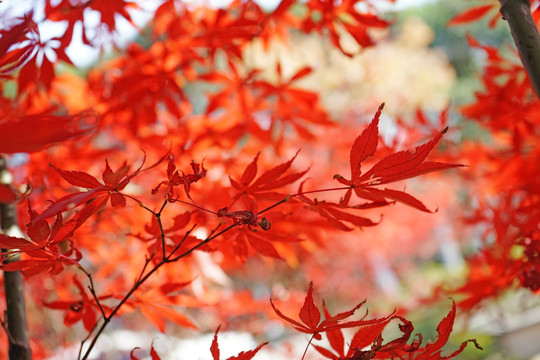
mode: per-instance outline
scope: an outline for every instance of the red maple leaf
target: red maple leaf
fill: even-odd
[[[51,38],[47,40],[42,40],[38,25],[32,20],[33,13],[31,12],[23,16],[22,22],[16,25],[9,30],[3,30],[0,35],[5,35],[0,42],[0,77],[9,78],[8,74],[17,69],[21,68],[16,78],[18,86],[17,94],[22,95],[29,85],[34,84],[41,84],[48,88],[55,76],[53,62],[57,59],[72,65],[71,61],[65,52],[66,46],[62,46],[59,38]],[[55,56],[50,56],[53,52]]]
[[[452,331],[456,313],[455,301],[452,301],[452,308],[446,317],[442,319],[437,328],[438,336],[434,342],[426,344],[424,347],[420,347],[422,340],[422,336],[418,333],[412,344],[408,346],[407,342],[414,328],[410,322],[400,317],[404,324],[399,328],[405,335],[382,346],[382,337],[372,346],[372,350],[377,352],[376,358],[385,358],[390,355],[399,358],[409,357],[410,359],[421,360],[438,360],[451,359],[462,353],[469,342],[472,342],[476,348],[482,350],[482,348],[475,339],[470,339],[461,343],[460,347],[449,355],[443,356],[441,352],[442,347],[446,344]]]
[[[290,168],[298,153],[298,151],[290,160],[277,166],[265,172],[255,179],[258,172],[258,166],[257,164],[260,153],[258,153],[250,164],[245,169],[240,180],[236,180],[230,176],[229,177],[232,186],[240,192],[233,198],[233,205],[238,199],[242,198],[247,208],[253,209],[257,199],[274,200],[282,200],[286,195],[274,191],[297,180],[303,176],[309,169],[304,171],[287,174],[286,173]]]
[[[184,77],[190,77],[192,82],[197,73],[192,69],[193,53],[185,49],[172,51],[168,48],[173,45],[160,42],[155,42],[148,50],[139,44],[132,44],[127,48],[124,56],[111,63],[107,64],[107,69],[104,73],[96,72],[89,74],[89,83],[95,95],[99,100],[108,104],[108,108],[102,114],[105,122],[110,121],[118,123],[120,117],[133,134],[141,135],[139,132],[144,124],[154,124],[157,120],[159,113],[163,107],[172,115],[181,119],[191,108],[183,89]],[[123,70],[121,74],[115,74],[114,69],[120,66]],[[129,116],[124,118],[125,111],[129,111]],[[179,76],[178,72],[182,72],[184,76]],[[142,68],[147,69],[141,74]]]
[[[384,321],[374,324],[359,327],[350,342],[348,342],[349,348],[346,354],[344,351],[345,341],[342,329],[330,330],[326,332],[327,338],[332,348],[338,355],[334,355],[330,350],[318,345],[313,345],[316,350],[322,355],[328,358],[335,360],[339,358],[345,359],[353,356],[357,349],[363,349],[372,345],[375,340],[379,337],[384,329],[393,318],[389,317]],[[325,305],[323,303],[323,307],[325,318],[330,318],[331,316]]]
[[[495,10],[498,9],[498,4],[489,4],[485,5],[480,5],[469,8],[453,17],[447,24],[449,26],[454,26],[476,21],[483,17],[488,13],[492,11],[494,12],[492,17],[489,22],[489,26],[492,28],[495,26],[497,21],[500,17],[499,11],[495,12]]]
[[[82,2],[75,2],[67,0],[62,0],[58,2],[46,2],[45,13],[49,20],[67,23],[66,35],[62,37],[62,45],[65,49],[72,40],[75,26],[80,21],[82,28],[81,34],[83,43],[87,45],[93,45],[88,39],[87,34],[89,31],[88,21],[84,21],[86,16],[88,18],[89,9],[99,13],[100,29],[101,31],[104,24],[111,33],[117,29],[117,22],[121,17],[133,26],[135,26],[128,9],[140,9],[139,5],[133,1],[119,0],[97,0]],[[99,44],[99,41],[94,42]]]
[[[339,28],[343,27],[355,40],[358,44],[364,47],[373,45],[374,43],[368,32],[369,28],[385,28],[390,24],[371,13],[358,11],[357,1],[351,0],[346,0],[338,2],[331,0],[309,0],[307,3],[308,18],[304,20],[303,30],[309,32],[314,30],[320,33],[327,33],[334,46],[340,49],[346,56],[353,56],[345,51],[341,45],[340,41]]]
[[[0,29],[0,60],[0,74],[9,72],[22,64],[28,58],[29,54],[27,49],[22,48],[17,51],[11,51],[7,57],[9,48],[25,39],[28,32],[37,31],[37,25],[32,18],[34,13],[31,12],[26,14],[20,19],[22,21],[8,29]]]
[[[28,210],[31,221],[27,229],[27,233],[30,240],[23,238],[9,236],[4,234],[0,234],[0,249],[10,249],[2,253],[3,262],[0,266],[3,271],[11,271],[20,270],[27,276],[36,274],[47,270],[52,273],[59,273],[63,268],[63,264],[73,265],[78,263],[82,256],[80,252],[72,247],[71,240],[66,240],[73,234],[73,226],[62,225],[62,217],[58,213],[54,223],[51,228],[45,219],[37,220],[38,214],[29,206]],[[26,254],[25,258],[21,260],[17,260],[18,254]],[[66,242],[60,247],[60,242]]]
[[[352,214],[346,211],[352,209],[352,207],[346,207],[335,203],[323,201],[319,201],[316,199],[310,199],[303,194],[303,182],[299,188],[298,194],[295,197],[308,204],[309,204],[311,209],[317,211],[319,215],[327,219],[330,224],[344,231],[351,231],[354,229],[347,226],[346,223],[352,224],[359,228],[369,226],[374,226],[378,224],[367,218]],[[376,202],[370,203],[364,206],[356,206],[355,209],[363,209],[384,206],[391,203],[384,201],[382,202]]]
[[[61,300],[47,302],[43,302],[43,305],[49,308],[54,309],[65,310],[64,323],[66,326],[70,326],[82,320],[84,326],[87,331],[92,331],[92,330],[96,324],[100,310],[98,305],[93,297],[89,296],[78,279],[74,275],[73,279],[74,283],[77,288],[80,295],[77,299]],[[100,301],[111,297],[110,295],[105,295],[97,297]],[[103,310],[110,311],[110,308],[101,303],[100,305]]]
[[[105,206],[109,199],[114,208],[126,207],[126,195],[121,193],[133,178],[143,171],[150,169],[156,166],[165,159],[166,154],[154,164],[144,169],[143,170],[144,160],[137,170],[129,175],[130,167],[125,161],[118,170],[113,171],[106,160],[106,166],[102,174],[103,184],[93,176],[85,172],[81,171],[62,170],[50,164],[60,175],[67,182],[74,186],[87,189],[89,190],[73,193],[65,196],[56,201],[41,214],[33,220],[36,221],[48,218],[71,208],[87,203],[80,212],[71,219],[71,222],[75,222],[77,227],[81,226],[88,218]]]
[[[375,154],[378,144],[378,123],[384,103],[379,108],[370,124],[356,139],[351,149],[350,156],[351,176],[350,180],[338,174],[334,175],[334,179],[350,187],[341,203],[344,207],[348,204],[353,191],[358,197],[375,202],[386,202],[390,200],[401,202],[425,212],[431,212],[422,202],[406,192],[386,188],[382,189],[373,187],[418,176],[427,173],[462,166],[458,164],[450,164],[424,160],[446,132],[447,128],[428,142],[417,147],[414,152],[400,151],[387,156],[375,164],[367,171],[362,173],[362,162]]]
[[[320,103],[319,95],[315,92],[309,90],[294,86],[294,82],[308,75],[312,72],[312,67],[305,67],[299,70],[287,80],[283,78],[281,64],[278,64],[276,68],[278,78],[276,84],[272,84],[266,81],[256,81],[255,83],[262,91],[261,98],[269,100],[273,102],[273,110],[271,116],[269,130],[278,130],[282,132],[281,137],[283,137],[286,126],[276,126],[276,121],[280,121],[284,124],[290,124],[300,137],[310,140],[314,140],[315,138],[308,125],[313,124],[330,126],[335,124],[331,121],[329,116]]]
[[[231,58],[236,57],[242,59],[241,45],[254,37],[259,30],[259,19],[253,18],[254,13],[248,14],[246,8],[250,6],[250,2],[234,2],[232,5],[238,9],[236,13],[222,9],[213,10],[211,9],[205,9],[204,16],[199,22],[198,27],[198,32],[191,37],[191,46],[198,47],[203,47],[208,49],[210,57],[213,58],[217,49],[224,50]]]
[[[285,315],[278,310],[270,298],[271,305],[278,316],[291,324],[298,331],[309,334],[312,334],[315,339],[319,340],[322,338],[321,333],[333,330],[363,326],[381,323],[387,321],[389,317],[377,319],[365,320],[363,319],[344,322],[341,321],[353,315],[366,301],[363,301],[350,310],[338,314],[334,316],[330,316],[321,321],[321,313],[314,303],[313,296],[313,282],[310,282],[309,288],[303,305],[299,313],[300,322]]]
[[[152,191],[153,194],[157,193],[161,185],[167,186],[167,198],[172,199],[176,198],[174,187],[182,185],[187,196],[191,201],[190,190],[191,183],[195,183],[206,176],[207,171],[202,163],[200,164],[193,161],[191,163],[193,174],[186,174],[182,171],[176,170],[176,166],[174,163],[174,157],[170,154],[167,169],[167,176],[168,180],[160,182]]]

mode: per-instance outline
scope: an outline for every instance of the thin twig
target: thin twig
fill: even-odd
[[[301,360],[304,360],[305,357],[309,348],[309,346],[310,346],[315,335],[316,334],[313,334],[310,339],[305,349],[302,357]]]
[[[193,204],[182,201],[169,199],[165,201],[157,212],[145,206],[142,202],[135,198],[132,198],[142,207],[151,213],[157,220],[159,227],[161,243],[163,254],[163,259],[147,272],[146,271],[153,258],[153,254],[150,258],[145,258],[145,263],[137,279],[131,288],[107,316],[101,307],[93,286],[93,282],[91,276],[87,273],[91,283],[90,290],[102,313],[103,323],[99,326],[88,347],[81,358],[82,350],[85,343],[90,337],[95,328],[91,331],[89,335],[81,344],[78,359],[87,360],[98,339],[113,317],[117,314],[120,309],[139,288],[160,268],[166,264],[175,262],[189,255],[193,252],[221,235],[239,225],[237,224],[232,224],[218,232],[217,230],[223,225],[221,223],[217,225],[204,240],[177,256],[173,257],[175,253],[190,235],[197,225],[194,225],[186,232],[181,240],[168,255],[166,254],[165,241],[165,233],[161,219],[161,215],[167,203],[178,202],[195,207],[213,214],[217,214],[216,213]],[[290,200],[291,198],[305,193],[291,194],[282,200],[262,210],[257,214],[261,214],[277,206]],[[343,190],[348,188],[321,189],[321,191]],[[308,344],[309,348],[313,337]],[[310,191],[310,193],[319,191]],[[307,351],[307,347],[304,355]]]
[[[144,267],[138,280],[114,308],[109,315],[103,317],[103,323],[99,327],[92,339],[82,358],[79,355],[79,359],[86,360],[89,356],[95,345],[98,339],[105,329],[110,321],[118,312],[122,306],[126,303],[136,290],[148,280],[159,268],[168,263],[177,261],[170,259],[170,255],[157,264],[143,276],[144,270],[147,266],[147,263]],[[195,250],[198,246],[194,247],[178,258],[178,259]],[[191,229],[184,236],[185,239],[190,235]],[[84,344],[85,343],[81,343],[79,354],[81,354],[81,350]],[[204,240],[207,242],[216,237],[214,237]],[[215,236],[219,236],[222,232],[221,232]]]
[[[90,274],[83,269],[85,268],[80,267],[80,268],[87,276],[89,280],[90,284],[88,287],[101,313],[104,318],[107,316],[96,293],[94,283],[91,274]]]

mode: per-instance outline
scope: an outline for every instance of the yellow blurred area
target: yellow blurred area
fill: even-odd
[[[269,81],[277,81],[276,65],[280,63],[284,78],[288,79],[304,66],[311,66],[314,70],[312,74],[296,82],[298,86],[320,93],[324,105],[330,113],[336,116],[356,109],[371,108],[383,102],[386,103],[385,113],[390,116],[399,115],[406,117],[419,109],[431,111],[440,111],[447,107],[449,102],[449,92],[456,79],[456,74],[443,50],[428,47],[434,38],[434,32],[422,19],[412,17],[405,21],[395,36],[388,31],[380,31],[374,35],[380,39],[376,45],[370,48],[361,49],[349,35],[343,31],[340,41],[344,49],[357,55],[349,58],[320,36],[291,34],[290,43],[274,42],[265,50],[262,42],[256,41],[249,47],[245,49],[244,57],[247,67],[263,69],[262,76]]]

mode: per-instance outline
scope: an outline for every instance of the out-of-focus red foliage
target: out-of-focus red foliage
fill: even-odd
[[[332,360],[345,359],[391,359],[396,358],[407,359],[451,359],[460,354],[465,348],[468,342],[472,342],[477,348],[482,349],[475,340],[469,340],[461,344],[460,348],[449,355],[443,357],[441,350],[448,340],[454,324],[456,312],[456,306],[453,302],[451,311],[437,326],[438,337],[433,343],[429,343],[422,347],[422,334],[416,334],[414,340],[409,344],[414,328],[411,322],[400,316],[392,315],[381,318],[365,320],[366,315],[359,320],[344,321],[355,313],[365,302],[359,304],[350,310],[331,316],[323,302],[324,320],[321,321],[322,314],[316,306],[313,299],[313,284],[311,282],[303,305],[299,313],[301,323],[285,315],[272,303],[274,310],[279,317],[288,322],[298,331],[313,335],[309,341],[322,339],[321,333],[325,333],[332,349],[313,344],[314,348],[323,356]],[[382,333],[389,323],[394,320],[400,322],[399,329],[403,336],[385,343]],[[351,340],[347,342],[348,346],[347,352],[344,351],[345,339],[341,329],[358,328]]]
[[[315,33],[327,37],[331,45],[347,55],[341,41],[345,33],[362,48],[375,44],[371,31],[389,26],[369,0],[346,1],[283,1],[271,12],[252,1],[235,1],[220,9],[169,0],[162,1],[155,11],[145,10],[142,2],[124,1],[46,1],[42,19],[32,11],[4,26],[0,34],[0,151],[8,160],[14,184],[0,184],[0,203],[16,203],[19,226],[28,236],[0,234],[3,271],[20,270],[26,277],[29,301],[38,316],[31,316],[31,333],[50,334],[42,329],[56,316],[35,310],[44,307],[62,311],[67,328],[82,321],[90,347],[79,357],[86,358],[103,330],[116,317],[137,312],[163,333],[170,322],[181,328],[215,329],[219,322],[228,327],[242,318],[273,317],[273,310],[300,331],[319,339],[326,332],[332,349],[314,346],[323,355],[332,359],[362,359],[400,357],[419,359],[443,359],[458,356],[465,344],[449,356],[440,355],[454,324],[456,307],[439,323],[437,340],[424,346],[410,321],[396,314],[373,319],[348,320],[364,303],[333,317],[324,305],[322,314],[315,305],[310,286],[297,322],[274,304],[301,297],[299,293],[285,287],[312,277],[326,286],[353,269],[377,268],[399,253],[415,255],[422,250],[412,239],[438,222],[412,223],[437,207],[419,200],[415,187],[404,189],[402,181],[469,163],[479,205],[468,221],[472,224],[491,224],[484,236],[496,238],[470,260],[470,280],[457,291],[467,296],[458,303],[467,308],[518,283],[537,292],[540,263],[538,239],[539,198],[537,131],[538,107],[521,67],[502,58],[496,49],[483,46],[489,60],[483,79],[486,88],[461,112],[487,126],[496,145],[464,144],[456,161],[432,161],[426,157],[442,157],[436,149],[447,130],[445,112],[439,126],[430,128],[420,112],[417,120],[427,132],[416,132],[410,152],[398,143],[384,144],[378,136],[382,105],[368,125],[332,119],[315,92],[297,85],[314,70],[308,65],[286,76],[278,63],[275,82],[261,77],[261,70],[244,65],[244,48],[260,38],[266,47],[273,41],[289,42],[290,32]],[[134,25],[135,11],[152,14],[141,41],[116,50],[115,56],[84,71],[74,71],[66,52],[80,26],[82,43],[104,51],[114,42],[122,21]],[[233,281],[248,267],[244,279],[259,283],[262,272],[284,290],[267,305]],[[390,209],[386,214],[410,221],[408,237],[388,225],[398,239],[393,242],[383,241],[375,251],[374,230],[386,226],[381,216],[382,208]],[[44,339],[35,334],[32,346],[45,356],[71,343],[62,336]],[[454,25],[474,20],[492,11],[492,5],[481,5],[453,18]],[[43,21],[61,23],[67,27],[63,35],[52,38],[43,37]],[[386,342],[380,334],[390,322],[397,322],[402,336]],[[358,328],[347,350],[342,328]],[[219,359],[217,328],[210,350],[214,359]],[[229,359],[251,359],[262,346]],[[524,249],[521,257],[510,256],[514,247]],[[368,293],[373,286],[355,285]],[[151,358],[160,359],[152,344]],[[5,347],[0,347],[0,357],[7,357]],[[100,19],[92,26],[89,18]],[[470,38],[470,45],[482,47]],[[129,164],[141,164],[135,171]]]
[[[531,85],[515,51],[512,58],[503,56],[497,48],[481,44],[470,35],[467,40],[471,46],[480,49],[487,57],[482,77],[483,89],[475,93],[474,102],[459,109],[464,117],[481,125],[490,135],[491,144],[466,142],[461,149],[461,161],[470,165],[470,170],[466,175],[474,209],[465,219],[467,226],[481,229],[480,237],[481,245],[479,250],[468,259],[469,274],[463,285],[453,291],[464,296],[459,303],[462,308],[471,309],[487,299],[496,297],[513,288],[524,287],[536,293],[540,287],[538,276],[540,270],[538,258],[540,213],[538,209],[540,198],[540,183],[538,179],[540,150],[538,143],[540,124],[539,102],[532,90]]]

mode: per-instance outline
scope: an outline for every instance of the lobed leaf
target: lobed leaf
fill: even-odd
[[[434,138],[428,142],[415,148],[414,154],[408,151],[402,151],[389,155],[381,160],[362,176],[362,179],[375,178],[381,179],[379,183],[386,183],[396,176],[402,179],[413,177],[419,175],[416,171],[416,167],[420,165],[446,132],[448,128],[446,128]],[[403,177],[404,173],[408,173],[407,177]]]
[[[83,188],[92,189],[98,187],[103,186],[96,178],[89,174],[81,171],[63,170],[56,167],[52,164],[49,164],[63,179],[72,185]]]
[[[310,282],[308,291],[306,295],[304,303],[300,311],[299,316],[303,323],[307,325],[310,329],[316,329],[320,321],[321,317],[320,311],[318,309],[315,305],[313,299],[312,295],[313,291],[313,282]]]
[[[377,148],[379,139],[378,134],[378,124],[381,113],[384,106],[384,102],[379,108],[368,127],[357,137],[352,146],[350,153],[351,179],[352,182],[356,181],[361,175],[361,162],[374,154]]]

